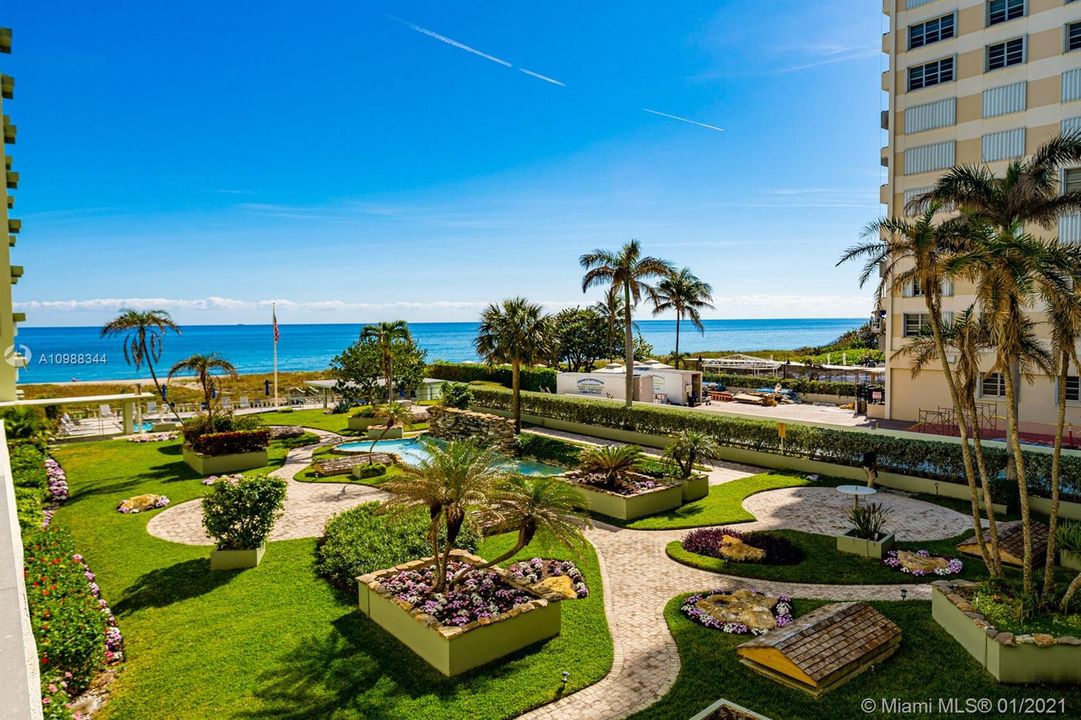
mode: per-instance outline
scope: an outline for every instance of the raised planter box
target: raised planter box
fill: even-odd
[[[265,543],[255,549],[233,550],[225,550],[213,549],[211,553],[211,571],[254,568],[258,566],[265,552]]]
[[[709,491],[708,479],[707,475],[695,474],[688,480],[682,483],[682,499],[684,503],[701,499],[707,496]]]
[[[348,428],[352,430],[365,430],[373,424],[379,421],[379,419],[374,417],[361,416],[353,415],[348,418]]]
[[[1059,563],[1061,567],[1081,572],[1081,553],[1068,550],[1059,550]]]
[[[404,435],[404,427],[398,426],[388,429],[381,426],[372,426],[367,428],[367,438],[371,440],[381,439],[385,440],[396,439],[401,439]]]
[[[560,603],[554,593],[548,598],[540,597],[490,621],[472,623],[463,627],[446,627],[425,622],[422,615],[403,608],[394,600],[380,593],[380,579],[398,572],[427,565],[431,562],[428,558],[358,577],[360,611],[445,676],[454,676],[496,660],[533,644],[558,635],[561,629]],[[453,557],[467,562],[482,563],[484,559],[456,550]],[[491,568],[506,581],[520,588],[526,589],[501,568]]]
[[[259,451],[212,456],[196,453],[189,445],[185,444],[182,452],[185,463],[198,473],[205,476],[209,475],[228,474],[266,466],[268,462],[268,454],[266,450]]]
[[[631,520],[671,510],[680,507],[683,503],[683,489],[680,484],[642,492],[634,495],[624,495],[576,483],[572,484],[585,499],[589,511],[622,520]]]
[[[837,550],[843,552],[879,560],[884,559],[889,551],[894,548],[895,540],[894,534],[887,534],[878,541],[862,539],[855,536],[855,530],[848,530],[844,534],[837,536]]]
[[[163,422],[154,423],[151,428],[151,432],[157,433],[162,432],[169,432],[178,430],[180,426],[177,422],[167,422],[163,421]]]
[[[1021,635],[998,631],[986,621],[966,599],[955,591],[960,588],[975,586],[969,581],[943,581],[932,582],[932,615],[935,621],[960,644],[999,682],[1015,684],[1045,683],[1075,685],[1081,683],[1081,639],[1068,636],[1058,638],[1044,634]]]
[[[723,708],[731,710],[745,715],[756,720],[770,720],[769,718],[723,698],[716,701],[706,708],[689,719],[692,720],[708,720],[714,713]]]

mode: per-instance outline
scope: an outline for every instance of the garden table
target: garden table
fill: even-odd
[[[857,485],[841,485],[836,488],[839,493],[853,496],[854,500],[854,507],[859,507],[859,496],[869,496],[877,494],[877,490],[869,487]]]

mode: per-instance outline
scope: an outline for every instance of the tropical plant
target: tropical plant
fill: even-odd
[[[625,405],[629,408],[633,403],[633,388],[635,349],[632,327],[632,310],[644,296],[656,304],[659,296],[649,280],[669,278],[674,268],[668,261],[642,254],[638,240],[632,240],[617,251],[598,249],[580,256],[580,265],[586,271],[582,283],[583,293],[594,287],[606,285],[622,293],[624,333],[625,391]]]
[[[233,379],[237,378],[238,374],[235,367],[228,361],[216,353],[206,354],[194,354],[176,363],[170,369],[166,379],[170,380],[177,374],[183,372],[189,372],[195,375],[203,391],[209,425],[214,428],[213,399],[214,375],[225,375]]]
[[[430,440],[424,440],[427,457],[415,465],[402,466],[400,475],[389,477],[380,487],[391,494],[385,505],[387,511],[396,513],[411,512],[419,508],[427,510],[429,523],[427,536],[434,563],[434,585],[431,592],[440,593],[446,589],[446,574],[452,551],[456,548],[459,535],[470,509],[484,506],[494,485],[502,477],[497,454],[470,441],[453,441],[442,445]]]
[[[641,449],[634,445],[600,445],[586,448],[581,451],[579,459],[579,470],[588,476],[600,477],[604,486],[609,487],[619,486],[627,477],[631,473],[637,469],[641,461]]]
[[[673,442],[665,449],[664,458],[675,466],[683,480],[689,479],[692,475],[697,464],[701,462],[711,463],[719,459],[722,451],[720,446],[714,438],[706,433],[694,430],[683,430],[673,436]]]
[[[551,357],[551,364],[556,366],[564,361],[569,372],[590,371],[597,361],[606,357],[610,357],[612,344],[609,335],[610,330],[608,320],[594,307],[576,307],[563,309],[552,317],[552,331],[553,337]]]
[[[685,317],[690,320],[694,328],[704,335],[704,327],[701,321],[700,311],[704,309],[714,309],[711,285],[701,280],[691,272],[690,268],[684,267],[658,282],[656,288],[656,296],[653,314],[658,315],[675,310],[677,320],[673,358],[677,368],[680,367],[680,328]]]
[[[532,303],[521,297],[515,297],[498,304],[490,304],[483,312],[474,345],[478,355],[490,366],[500,363],[510,363],[512,368],[513,417],[515,433],[521,432],[520,394],[521,390],[520,373],[522,364],[530,365],[542,359],[548,351],[551,343],[551,324],[540,305]]]
[[[387,403],[392,403],[394,390],[393,379],[393,371],[394,347],[396,343],[412,342],[412,337],[407,323],[401,320],[387,322],[385,321],[363,327],[360,336],[361,340],[368,340],[374,343],[380,352]]]
[[[374,465],[374,454],[377,443],[383,440],[389,431],[397,425],[405,425],[407,421],[411,419],[411,410],[402,403],[392,403],[381,406],[376,410],[375,417],[381,420],[382,430],[373,442],[369,450],[369,465]]]
[[[14,406],[0,409],[0,419],[3,423],[6,436],[9,440],[29,440],[42,441],[46,439],[49,433],[49,424],[44,414],[37,408],[26,406]]]
[[[1081,554],[1081,521],[1067,521],[1058,526],[1055,535],[1055,539],[1060,550]],[[1063,596],[1060,606],[1063,612],[1068,612],[1077,594],[1081,589],[1081,572],[1071,582]]]
[[[867,540],[878,541],[883,535],[882,529],[888,517],[892,513],[891,509],[879,503],[855,504],[848,514],[848,519],[854,530],[856,537]]]
[[[210,537],[214,539],[219,550],[256,550],[269,536],[282,509],[286,493],[286,484],[283,480],[267,476],[243,476],[236,480],[220,480],[213,485],[211,491],[202,499],[203,525]]]
[[[158,393],[164,402],[166,398],[164,387],[158,380],[154,366],[160,359],[164,346],[165,335],[170,331],[181,334],[180,328],[172,319],[170,313],[162,309],[140,310],[122,308],[118,316],[104,325],[101,330],[101,337],[123,336],[122,351],[126,362],[137,370],[145,363]],[[179,421],[179,416],[174,409],[174,413]]]
[[[444,382],[441,386],[441,404],[447,407],[458,409],[468,409],[473,400],[473,394],[471,389],[468,384],[456,382]]]

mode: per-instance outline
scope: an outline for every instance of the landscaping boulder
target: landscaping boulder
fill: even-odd
[[[902,550],[897,552],[897,558],[902,567],[913,573],[918,575],[927,574],[932,574],[939,570],[945,569],[949,562],[947,558],[939,556],[921,555],[912,551]]]
[[[778,598],[756,593],[746,589],[739,589],[730,594],[720,594],[708,595],[697,602],[696,608],[723,623],[741,623],[753,631],[766,631],[774,629],[778,624],[772,611],[778,602]]]
[[[268,435],[270,440],[278,440],[295,438],[303,436],[306,431],[302,426],[286,426],[268,426]]]
[[[724,535],[721,540],[719,552],[724,559],[736,562],[760,562],[764,560],[766,556],[765,550],[748,545],[740,538],[729,535]]]
[[[565,599],[573,599],[577,598],[577,593],[572,579],[565,575],[559,575],[545,578],[530,588],[546,597],[550,593],[555,593]]]

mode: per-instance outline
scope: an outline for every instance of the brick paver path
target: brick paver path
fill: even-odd
[[[273,541],[321,536],[326,521],[333,515],[363,503],[386,499],[385,493],[373,487],[343,483],[306,483],[293,480],[294,476],[311,463],[314,449],[341,442],[346,439],[336,434],[308,428],[320,436],[319,444],[291,451],[282,467],[270,474],[288,481],[284,512],[277,522],[269,539]],[[196,545],[212,545],[202,526],[201,498],[168,508],[151,519],[146,530],[156,537],[178,543]]]

